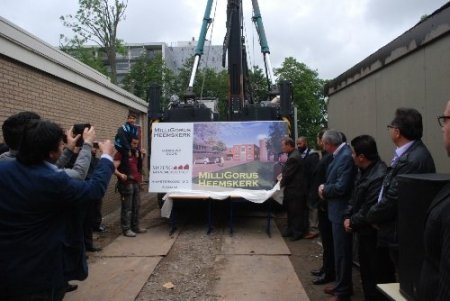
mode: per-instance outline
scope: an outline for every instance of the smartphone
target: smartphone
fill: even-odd
[[[83,141],[82,137],[83,133],[85,128],[89,128],[92,126],[88,123],[83,123],[81,124],[74,124],[72,132],[73,132],[74,136],[80,134],[81,136],[77,141],[76,145],[77,147],[81,147],[83,145]]]
[[[89,128],[90,130],[91,125],[88,123],[81,123],[79,124],[74,124],[73,127],[73,133],[74,135],[83,134],[85,128]]]

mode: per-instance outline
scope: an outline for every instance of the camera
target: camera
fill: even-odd
[[[97,142],[93,142],[93,148],[98,149],[99,149],[99,143]]]
[[[83,140],[82,136],[84,131],[85,128],[89,128],[90,130],[91,125],[88,123],[83,123],[81,124],[74,124],[73,129],[73,131],[72,131],[74,135],[75,136],[79,134],[81,135],[81,136],[77,141],[76,145],[77,147],[81,147],[83,144]]]

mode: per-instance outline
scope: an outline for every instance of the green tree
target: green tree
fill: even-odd
[[[285,131],[285,124],[275,123],[274,123],[269,126],[269,136],[266,143],[266,146],[268,150],[269,154],[269,156],[274,156],[281,152],[281,139],[283,138]]]
[[[218,98],[218,105],[219,115],[222,120],[224,120],[227,113],[228,89],[228,77],[226,69],[218,72],[210,68],[206,68],[197,70],[196,78],[194,82],[193,91],[197,98]],[[192,70],[193,58],[185,61],[182,67],[178,69],[178,73],[176,76],[176,83],[173,85],[175,93],[182,98],[187,90]]]
[[[309,68],[303,63],[296,61],[294,57],[289,57],[284,60],[281,67],[275,70],[275,74],[279,80],[287,80],[292,83],[294,95],[294,103],[298,109],[298,113],[297,117],[298,121],[298,131],[299,135],[308,137],[310,141],[315,141],[315,138],[320,128],[326,125],[326,104],[323,91],[325,81],[318,77],[318,72]]]
[[[170,69],[167,68],[162,58],[162,54],[157,54],[154,58],[149,58],[145,52],[136,61],[131,68],[129,73],[127,74],[122,82],[124,89],[137,96],[145,100],[148,100],[148,89],[151,84],[157,84],[162,87],[163,101],[162,105],[165,105],[167,98],[175,92],[174,84],[176,81],[174,76]]]
[[[186,92],[186,90],[188,87],[190,77],[192,69],[193,61],[194,63],[193,57],[184,61],[182,67],[178,68],[178,71],[176,77],[177,80],[174,86],[174,90],[175,94],[182,98]],[[198,79],[198,75],[197,73],[197,77]]]
[[[111,71],[111,82],[117,84],[116,59],[116,52],[121,52],[122,45],[120,41],[117,37],[117,30],[119,22],[125,19],[125,11],[129,0],[124,1],[114,0],[79,0],[79,8],[74,17],[73,15],[61,16],[60,19],[66,27],[71,28],[75,35],[74,39],[78,41],[80,45],[84,45],[88,42],[93,42],[100,46],[105,51]],[[63,34],[60,38],[64,38]]]
[[[217,72],[210,68],[206,68],[198,71],[198,75],[197,80],[194,84],[194,92],[198,98],[218,98],[218,105],[219,115],[222,120],[226,119],[227,113],[228,91],[228,76],[227,71],[223,70],[219,72]]]
[[[72,40],[67,40],[65,44],[60,43],[60,49],[64,52],[68,54],[96,70],[107,76],[111,75],[110,74],[104,63],[102,59],[101,60],[102,54],[101,49],[90,47],[83,46],[80,40],[76,38],[70,39]]]
[[[268,100],[268,88],[269,86],[268,81],[262,69],[258,66],[254,66],[254,67],[249,73],[249,74],[251,89],[250,89],[254,99],[255,104],[261,101],[263,101]]]

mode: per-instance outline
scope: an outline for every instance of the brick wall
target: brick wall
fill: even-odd
[[[33,111],[40,114],[42,118],[52,120],[66,129],[75,123],[90,123],[96,128],[97,140],[114,139],[117,128],[125,121],[129,108],[121,104],[78,86],[55,77],[0,55],[0,125],[11,115],[21,111]],[[114,192],[116,180],[114,177],[111,181],[103,203],[103,213],[106,215],[119,208],[119,194]],[[147,125],[143,124],[143,133],[147,133]],[[4,140],[0,130],[0,141]],[[139,120],[145,120],[144,113]],[[144,148],[147,141],[143,139]]]

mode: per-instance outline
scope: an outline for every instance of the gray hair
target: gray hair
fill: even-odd
[[[295,147],[295,143],[293,139],[289,137],[283,137],[281,140],[284,145],[289,145],[293,147]]]
[[[335,130],[327,130],[324,134],[322,138],[322,141],[325,143],[332,144],[330,145],[338,146],[342,144],[342,136],[340,132]]]

